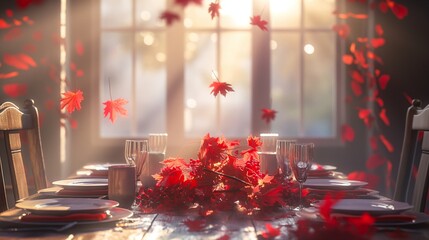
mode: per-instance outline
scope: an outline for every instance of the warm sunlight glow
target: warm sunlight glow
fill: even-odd
[[[300,1],[298,0],[270,0],[270,8],[273,13],[295,13],[299,11],[300,7]]]
[[[270,46],[271,50],[276,50],[278,46],[278,45],[277,41],[273,40],[270,41]]]
[[[153,35],[153,33],[145,33],[144,35],[144,39],[143,41],[145,45],[150,46],[154,43],[155,39]]]
[[[223,16],[230,18],[238,25],[242,26],[240,25],[246,26],[248,25],[250,21],[251,13],[250,9],[251,5],[249,0],[234,0],[232,1],[222,1],[221,4],[220,14]]]
[[[187,108],[193,109],[194,108],[197,106],[197,103],[195,99],[189,98],[188,100],[187,98],[186,104]]]
[[[158,62],[164,62],[166,61],[166,57],[165,53],[160,52],[156,54],[156,57],[155,57]]]
[[[309,55],[313,54],[315,50],[314,46],[311,44],[306,44],[304,47],[304,52],[308,54]]]
[[[142,11],[140,14],[140,18],[144,21],[148,21],[151,17],[151,15],[149,11]]]

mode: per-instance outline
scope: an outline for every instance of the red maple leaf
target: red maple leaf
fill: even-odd
[[[391,10],[396,17],[401,20],[401,19],[405,18],[408,14],[408,10],[404,5],[396,3],[390,0],[388,0],[388,4],[391,9]]]
[[[265,20],[262,20],[260,15],[256,15],[252,17],[250,17],[251,22],[249,23],[252,25],[258,26],[261,30],[266,31],[268,30],[266,26],[269,23]]]
[[[371,110],[367,109],[361,109],[358,111],[358,115],[360,119],[362,119],[367,127],[370,127],[374,119],[374,116],[373,118]]]
[[[366,164],[366,168],[370,170],[373,170],[383,165],[387,162],[387,159],[382,156],[378,154],[373,154],[367,159]]]
[[[3,73],[5,74],[0,73],[0,79],[5,79],[14,77],[19,75],[19,73],[14,71],[15,72]]]
[[[348,24],[337,24],[333,26],[333,29],[336,33],[337,31],[338,36],[339,36],[344,39],[347,38],[350,33],[350,28]]]
[[[33,67],[37,66],[36,65],[35,61],[30,56],[20,53],[22,54],[14,54],[16,55],[8,54],[4,54],[3,59],[5,63],[16,68],[23,70],[28,70],[30,66]]]
[[[214,3],[210,3],[210,5],[208,11],[211,15],[212,20],[214,17],[219,16],[219,11],[221,8],[220,4],[218,3],[220,2],[212,2]]]
[[[352,64],[354,59],[353,60],[353,56],[348,54],[344,54],[342,57],[343,62],[348,65],[351,65]]]
[[[371,44],[373,48],[378,48],[384,45],[385,43],[385,39],[383,38],[374,38],[372,39],[371,40]]]
[[[386,74],[383,74],[378,80],[380,87],[382,90],[386,89],[387,85],[390,80],[390,76]]]
[[[202,5],[202,0],[175,0],[175,4],[181,5],[182,7],[186,7],[191,3],[197,4],[198,5]]]
[[[262,141],[261,141],[260,137],[258,137],[248,136],[247,140],[248,146],[255,149],[261,146],[262,145]]]
[[[361,86],[358,82],[354,81],[353,81],[349,84],[351,84],[351,88],[352,90],[355,95],[355,96],[359,96],[362,95],[363,91]]]
[[[390,122],[389,119],[386,114],[386,109],[384,108],[380,111],[379,115],[380,119],[388,126],[390,126]]]
[[[364,83],[365,81],[362,75],[359,71],[355,70],[353,71],[352,71],[351,75],[353,80],[354,80],[359,83]]]
[[[60,101],[60,108],[62,109],[66,108],[67,112],[70,113],[71,113],[76,110],[80,110],[81,108],[81,103],[83,99],[84,101],[83,92],[80,90],[75,91],[77,92],[68,91],[61,94],[64,96]]]
[[[379,137],[381,142],[382,142],[388,151],[388,152],[392,153],[394,151],[394,147],[393,146],[387,138],[382,134]]]
[[[225,82],[220,82],[219,80],[217,81],[212,82],[210,86],[208,87],[213,87],[212,91],[211,92],[215,97],[220,93],[224,96],[226,97],[227,92],[234,92],[234,91],[231,86],[232,85]]]
[[[276,113],[278,112],[272,109],[265,108],[261,110],[262,112],[262,119],[266,121],[267,124],[269,124],[271,120],[274,120],[275,118]]]
[[[25,95],[27,92],[27,84],[23,83],[22,84],[18,83],[10,83],[12,84],[7,84],[3,85],[3,92],[8,96],[13,98]]]
[[[117,117],[117,114],[119,114],[123,116],[126,116],[127,114],[127,110],[122,106],[128,103],[128,101],[124,99],[120,98],[113,100],[109,100],[103,103],[105,105],[104,112],[104,116],[105,118],[108,114],[111,122],[114,123]]]
[[[341,129],[342,140],[345,142],[352,142],[354,140],[355,134],[354,129],[349,125],[343,125]]]
[[[274,228],[270,223],[266,223],[265,228],[266,226],[266,231],[263,231],[261,234],[261,236],[265,239],[272,239],[280,235],[280,227],[278,228]]]
[[[11,27],[10,26],[10,24],[8,24],[5,20],[1,19],[0,20],[0,29],[3,29]]]
[[[161,20],[165,20],[167,25],[168,26],[169,26],[175,22],[180,20],[180,16],[177,14],[173,12],[169,11],[165,11],[161,13],[160,18]]]
[[[192,220],[188,219],[182,222],[188,227],[188,231],[193,232],[197,232],[203,230],[206,226],[207,225],[205,220],[203,219],[199,220],[201,219]]]
[[[382,36],[384,33],[384,31],[381,25],[380,24],[376,24],[375,29],[376,32],[378,36]]]

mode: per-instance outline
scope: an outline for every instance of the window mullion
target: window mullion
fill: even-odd
[[[298,134],[300,136],[304,136],[305,134],[305,128],[304,124],[305,120],[304,112],[303,107],[304,109],[304,102],[305,88],[304,90],[305,84],[305,67],[304,50],[303,52],[305,37],[304,38],[305,30],[304,22],[305,14],[305,6],[304,1],[306,0],[301,0],[301,4],[300,25],[300,39],[299,48],[300,70],[300,87],[299,106],[300,118],[299,116],[300,121],[299,122],[300,126]]]

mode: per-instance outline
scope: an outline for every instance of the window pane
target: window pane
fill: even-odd
[[[108,100],[119,98],[123,98],[130,100],[132,85],[132,51],[133,35],[129,34],[109,32],[106,32],[101,34],[101,40],[100,59],[101,63],[100,68],[100,99],[103,103]],[[104,105],[100,104],[99,108],[100,114],[100,121],[101,125],[100,132],[101,137],[122,137],[130,135],[130,118],[117,118],[115,124],[112,124],[107,118],[103,118],[103,111]],[[124,107],[129,109],[129,103]],[[110,94],[111,91],[112,97]]]
[[[305,36],[305,44],[311,44],[314,48],[313,54],[304,54],[305,67],[304,80],[304,127],[306,135],[325,137],[332,137],[335,133],[335,123],[336,95],[335,48],[335,35],[330,31],[325,33],[307,33]]]
[[[271,74],[272,82],[271,87],[272,107],[277,111],[276,120],[272,122],[272,130],[283,136],[299,136],[300,124],[300,59],[300,37],[298,33],[272,33],[271,54]]]
[[[251,34],[248,32],[229,32],[221,34],[221,57],[220,61],[221,77],[220,81],[230,83],[234,91],[227,94],[226,97],[219,95],[220,101],[221,116],[220,121],[220,131],[227,137],[234,137],[245,136],[251,133],[251,121],[251,49],[250,45],[251,41],[243,41],[243,39],[251,39]]]
[[[210,15],[207,11],[211,2],[213,2],[210,0],[204,0],[202,6],[198,5],[192,4],[186,7],[185,11],[185,15],[186,17],[184,21],[185,27],[190,28],[215,28],[217,23],[217,18],[216,16],[213,20]]]
[[[270,23],[272,28],[300,28],[301,4],[301,0],[271,0],[270,3],[271,15],[271,19]]]
[[[164,33],[152,32],[141,32],[136,35],[137,46],[136,51],[136,83],[134,91],[136,99],[136,107],[135,112],[137,123],[137,136],[144,136],[154,132],[166,132],[166,67],[165,63],[166,59],[166,54],[165,50],[166,40]]]
[[[330,28],[334,25],[335,21],[335,16],[332,12],[336,9],[335,0],[304,0],[305,8],[304,6],[305,12],[305,28]]]
[[[229,1],[221,1],[221,8],[220,12],[221,16],[220,21],[221,19],[221,24],[220,24],[222,28],[233,28],[250,29],[251,27],[250,22],[250,18],[253,14],[252,7],[252,0],[231,0]]]
[[[165,24],[159,18],[160,14],[166,9],[166,5],[165,0],[159,0],[155,1],[151,0],[137,0],[136,3],[135,15],[136,19],[136,23],[138,27],[152,27],[150,28],[162,26]],[[119,1],[117,2],[121,2],[123,1]]]
[[[186,35],[186,41],[185,58],[186,62],[185,69],[185,108],[184,112],[185,120],[185,133],[186,137],[198,138],[209,132],[214,134],[214,131],[216,127],[216,99],[211,95],[209,86],[213,80],[211,77],[211,73],[216,67],[216,35],[211,33],[203,33],[191,32]]]
[[[132,21],[132,16],[131,12],[132,6],[132,0],[123,0],[119,1],[115,0],[100,0],[101,8],[101,26],[104,28],[128,27],[131,27]]]

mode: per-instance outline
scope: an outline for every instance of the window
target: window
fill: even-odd
[[[129,118],[120,118],[112,125],[100,116],[100,136],[104,138],[117,138],[133,136],[143,137],[152,132],[167,132],[167,126],[173,126],[183,133],[183,137],[189,139],[201,138],[207,132],[228,137],[244,137],[251,133],[266,131],[278,132],[282,136],[305,138],[336,138],[338,126],[338,69],[336,36],[332,29],[336,19],[332,13],[336,6],[336,0],[225,0],[221,1],[221,17],[212,19],[207,12],[211,0],[203,0],[203,6],[190,5],[184,9],[173,5],[174,10],[181,15],[182,21],[168,27],[159,20],[160,13],[168,8],[170,1],[129,0],[125,1],[101,0],[100,97],[103,101],[112,98],[123,97],[128,99]],[[216,77],[231,84],[235,92],[228,93],[226,97],[211,95],[209,85]],[[260,15],[269,22],[269,31],[265,32],[249,24],[251,15]],[[277,111],[276,119],[268,126],[261,118],[261,108],[271,108]],[[169,101],[167,92],[182,97],[181,102]],[[173,76],[179,80],[180,84],[169,86],[168,77]],[[169,64],[177,65],[180,71],[173,71]],[[177,106],[183,110],[168,112]]]

